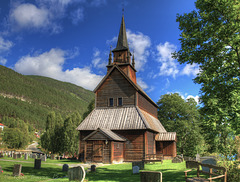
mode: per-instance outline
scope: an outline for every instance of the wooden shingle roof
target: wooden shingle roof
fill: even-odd
[[[176,137],[176,132],[161,132],[157,134],[155,138],[156,141],[176,141],[177,140]]]
[[[108,129],[104,129],[98,128],[98,129],[94,131],[84,138],[83,140],[88,140],[90,139],[91,141],[91,137],[98,133],[100,133],[107,137],[109,139],[107,140],[122,141],[126,141],[125,139],[121,137],[117,134]]]
[[[102,128],[110,130],[130,130],[145,129],[149,129],[158,132],[166,132],[165,128],[162,125],[159,120],[155,118],[146,112],[142,110],[135,106],[128,106],[130,107],[99,108],[94,109],[82,122],[77,128],[77,130],[97,130],[98,128]]]

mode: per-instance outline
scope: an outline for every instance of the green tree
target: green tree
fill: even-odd
[[[17,149],[24,148],[28,143],[28,138],[27,138],[28,136],[23,132],[19,129],[17,128],[4,128],[3,142],[6,144],[7,144],[8,148]]]
[[[222,149],[220,141],[226,144],[229,134],[236,132],[236,135],[240,133],[240,78],[240,36],[239,32],[240,28],[240,17],[239,13],[240,7],[240,2],[237,0],[197,0],[195,4],[197,9],[187,14],[177,16],[177,22],[179,22],[179,28],[181,31],[180,39],[181,45],[181,49],[173,55],[180,63],[195,64],[199,65],[201,70],[197,77],[194,79],[195,83],[201,84],[201,99],[203,106],[202,111],[205,120],[204,127],[210,135],[208,139],[212,147],[212,151],[217,150],[226,154]]]
[[[206,148],[205,144],[203,137],[201,133],[201,128],[199,127],[200,117],[199,111],[195,100],[191,98],[186,101],[183,99],[181,97],[177,92],[173,94],[168,94],[162,95],[157,103],[159,107],[158,110],[158,118],[165,127],[167,131],[172,132],[177,132],[177,152],[184,155],[193,156],[198,153],[203,153]]]

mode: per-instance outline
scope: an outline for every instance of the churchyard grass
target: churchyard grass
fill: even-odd
[[[59,164],[76,164],[78,161],[60,160],[52,160],[48,159],[47,162],[42,162],[41,169],[34,169],[34,161],[35,160],[31,159],[26,161],[33,162],[31,163],[17,162],[16,160],[8,161],[0,161],[0,166],[2,166],[4,172],[0,176],[0,181],[17,182],[15,181],[32,182],[42,182],[49,181],[53,182],[68,181],[67,174],[67,172],[62,172],[62,165],[56,165]],[[132,163],[125,163],[123,164],[107,165],[101,167],[97,167],[95,172],[87,172],[85,180],[87,182],[125,182],[140,182],[140,174],[132,174]],[[174,182],[184,182],[184,175],[183,171],[186,170],[185,166],[185,162],[181,163],[171,163],[171,160],[165,160],[162,164],[157,162],[153,163],[145,164],[145,169],[143,170],[150,171],[161,171],[163,175],[163,181]],[[15,177],[12,176],[12,172],[14,164],[22,164],[22,172],[25,176]],[[22,158],[21,161],[25,161]]]

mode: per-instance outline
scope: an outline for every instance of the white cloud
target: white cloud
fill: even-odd
[[[20,28],[30,28],[28,27],[37,28],[44,28],[48,26],[50,22],[50,19],[48,10],[44,8],[39,8],[32,4],[27,3],[25,4],[21,4],[14,8],[10,13],[10,20],[16,25]]]
[[[13,45],[14,44],[10,41],[8,40],[4,40],[0,35],[0,53],[3,52],[11,50],[10,49]]]
[[[94,68],[102,69],[106,69],[107,62],[102,60],[101,55],[99,49],[95,49],[93,55],[92,63]]]
[[[92,6],[96,6],[97,7],[103,5],[107,4],[106,3],[106,0],[92,0],[92,2],[90,3]]]
[[[188,99],[193,98],[197,103],[198,105],[199,103],[199,96],[198,95],[194,97],[195,96],[190,95],[189,94],[186,98],[187,101]]]
[[[28,55],[21,58],[15,65],[15,70],[23,74],[30,75],[39,75],[53,78],[59,80],[69,82],[83,87],[87,89],[93,90],[100,81],[101,80],[103,76],[92,73],[89,67],[79,68],[73,68],[72,70],[66,69],[68,70],[63,71],[63,65],[65,61],[65,56],[67,53],[66,51],[59,49],[52,49],[48,52],[47,52],[34,56]]]
[[[188,64],[187,64],[181,72],[182,75],[184,75],[191,76],[189,75],[197,76],[198,72],[199,74],[200,69],[198,65],[199,64],[193,63],[192,65]]]
[[[151,41],[149,37],[140,32],[136,33],[134,33],[129,30],[127,30],[127,36],[130,49],[130,50],[132,53],[134,49],[135,63],[135,67],[137,71],[143,70],[143,68],[146,62],[147,62],[147,58],[149,55],[149,49],[151,45]]]
[[[3,58],[0,57],[0,64],[2,64],[4,66],[7,62],[7,60]]]
[[[150,87],[141,79],[143,78],[138,77],[137,80],[138,85],[140,85],[140,87],[144,90],[148,89]]]
[[[83,21],[84,17],[84,13],[83,8],[79,8],[75,10],[76,11],[71,12],[71,16],[72,22],[75,26],[76,25],[80,22]]]
[[[178,67],[177,69],[177,64],[176,60],[173,59],[171,54],[178,48],[175,45],[168,42],[163,43],[165,44],[161,44],[157,45],[158,56],[160,56],[156,59],[161,63],[159,75],[169,76],[173,76],[175,79],[175,77],[179,72]]]

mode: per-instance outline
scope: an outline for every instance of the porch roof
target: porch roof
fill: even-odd
[[[162,132],[158,133],[155,137],[155,140],[158,141],[176,141],[176,132]]]

